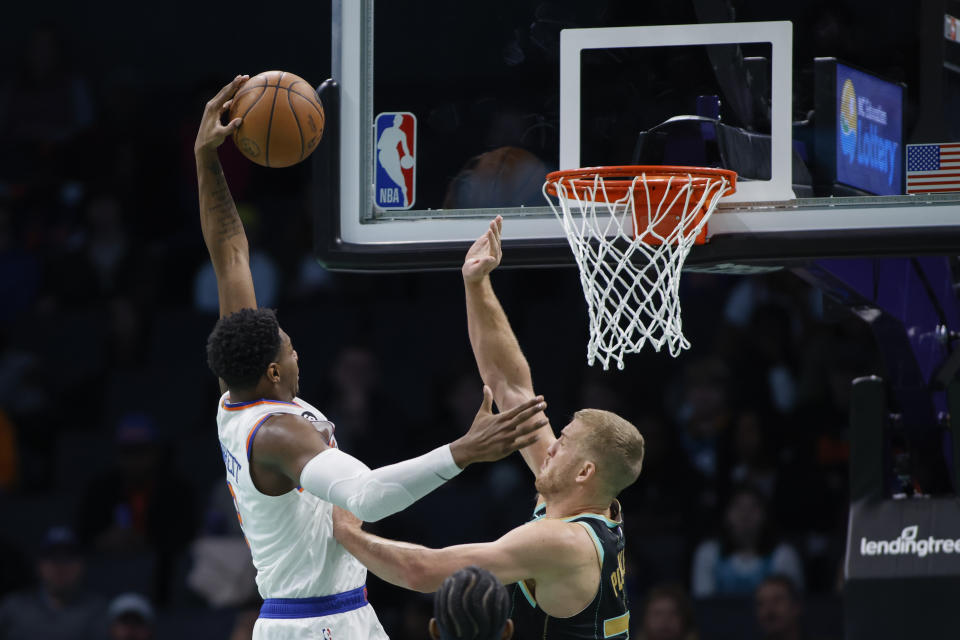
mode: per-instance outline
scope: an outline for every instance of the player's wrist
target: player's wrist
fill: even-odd
[[[208,159],[213,158],[218,158],[218,154],[217,150],[219,145],[214,145],[211,143],[204,143],[196,142],[194,149],[196,158]]]
[[[481,288],[484,283],[484,281],[489,280],[489,273],[479,275],[469,275],[464,274],[463,277],[464,283],[466,287],[477,289]]]
[[[449,450],[454,462],[459,469],[464,469],[474,461],[471,456],[469,441],[465,435],[449,444]]]

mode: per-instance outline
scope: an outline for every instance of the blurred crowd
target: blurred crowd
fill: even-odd
[[[216,287],[199,231],[192,142],[203,104],[222,79],[213,78],[168,99],[162,122],[144,115],[155,98],[143,80],[113,71],[92,78],[73,65],[61,34],[51,26],[29,32],[20,63],[0,86],[0,307],[0,638],[249,638],[258,605],[253,573],[225,483],[215,430],[216,382],[205,367],[205,339],[216,318]],[[651,352],[632,357],[623,372],[601,372],[585,366],[586,313],[574,270],[502,270],[493,277],[557,429],[581,406],[613,410],[633,421],[647,440],[647,457],[640,480],[622,495],[634,634],[647,640],[840,637],[838,596],[847,507],[848,393],[854,376],[881,372],[876,348],[866,328],[787,272],[748,277],[687,274],[682,283],[684,329],[694,348],[677,359]],[[373,467],[420,453],[466,430],[481,402],[481,383],[470,354],[459,273],[349,275],[325,271],[311,257],[312,214],[306,194],[309,166],[275,172],[252,166],[227,142],[220,154],[250,240],[258,303],[276,309],[300,356],[301,395],[335,421],[340,445]],[[518,458],[470,470],[405,512],[377,525],[381,534],[433,545],[492,539],[531,515],[533,481]],[[370,578],[370,598],[387,628],[397,640],[424,638],[431,600]]]

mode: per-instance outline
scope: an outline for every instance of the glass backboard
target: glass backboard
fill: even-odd
[[[708,245],[695,248],[687,267],[721,270],[772,264],[833,252],[918,253],[942,251],[956,241],[958,197],[951,191],[906,195],[908,133],[916,123],[907,120],[908,84],[885,75],[890,66],[820,56],[806,18],[789,6],[733,17],[722,0],[685,3],[527,2],[450,3],[428,0],[411,5],[375,0],[333,3],[333,81],[323,89],[332,134],[317,158],[317,255],[330,269],[428,269],[458,266],[464,249],[495,215],[503,215],[506,264],[550,265],[570,262],[566,240],[541,192],[544,176],[552,170],[597,165],[659,164],[725,167],[739,172],[737,193],[722,204],[708,226]],[[909,1],[889,13],[910,15]]]

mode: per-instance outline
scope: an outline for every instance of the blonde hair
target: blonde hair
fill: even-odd
[[[641,471],[645,448],[644,438],[633,424],[612,412],[595,409],[583,409],[574,413],[574,419],[578,420],[588,428],[589,434],[584,438],[585,453],[595,461],[599,477],[610,490],[613,497],[636,481]]]

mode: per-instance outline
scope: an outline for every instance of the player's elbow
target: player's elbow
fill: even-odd
[[[353,492],[346,497],[346,503],[348,510],[365,522],[375,522],[400,511],[415,502],[415,497],[401,484],[397,482],[383,482],[374,477],[374,472],[367,471],[359,480],[359,484],[353,488]]]
[[[357,501],[348,505],[351,513],[364,522],[372,523],[383,519],[395,512],[382,504]]]
[[[438,576],[435,566],[430,563],[424,554],[417,554],[415,558],[411,558],[408,562],[405,568],[405,574],[407,583],[406,588],[423,593],[431,593],[437,590],[445,576]]]
[[[404,491],[399,497],[404,499],[398,500],[394,492],[390,492],[384,484],[373,481],[369,481],[364,490],[351,496],[346,500],[348,509],[357,517],[364,522],[377,522],[399,511],[412,502]]]

